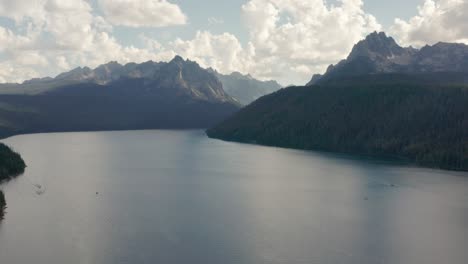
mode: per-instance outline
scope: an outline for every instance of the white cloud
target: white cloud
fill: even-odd
[[[11,18],[15,20],[17,29],[25,29],[26,32],[25,37],[31,38],[35,47],[47,45],[50,49],[52,44],[63,49],[79,49],[88,42],[91,41],[92,30],[91,26],[94,22],[94,18],[97,23],[100,19],[93,17],[91,13],[92,9],[88,2],[81,0],[18,0],[12,1],[4,0],[0,0],[0,16]],[[52,41],[41,36],[43,32],[47,32]]]
[[[62,70],[66,70],[70,68],[70,65],[69,65],[67,60],[65,56],[58,56],[55,61],[56,66],[57,64],[58,69]]]
[[[248,50],[244,50],[240,42],[234,35],[227,33],[216,35],[214,35],[206,31],[198,31],[194,39],[185,41],[180,39],[177,39],[168,45],[168,49],[172,50],[174,54],[178,54],[182,56],[196,61],[201,65],[205,67],[212,67],[217,69],[222,72],[230,72],[241,69],[245,69],[252,61]]]
[[[310,78],[312,73],[324,71],[329,64],[334,63],[345,57],[355,43],[369,33],[382,28],[374,17],[364,12],[362,8],[363,4],[361,0],[341,0],[339,5],[329,7],[324,0],[252,0],[242,6],[244,17],[249,28],[251,43],[255,50],[255,61],[260,67],[252,73],[264,78],[275,78],[285,82],[289,79],[299,82],[303,82]]]
[[[16,0],[12,1],[6,0],[0,0],[0,16],[8,17],[13,19],[16,21],[21,21],[24,17],[28,17],[42,19],[43,13],[43,7],[47,0],[29,0],[31,1],[23,0]]]
[[[33,42],[33,36],[30,35],[28,36],[17,35],[9,29],[0,26],[0,52],[5,52],[13,48],[18,49],[24,49],[30,46],[31,42]]]
[[[461,42],[468,43],[468,22],[467,18],[468,10],[468,1],[464,0],[426,0],[423,5],[418,7],[418,14],[407,21],[400,19],[396,19],[394,24],[389,31],[403,44],[408,45],[422,46],[426,44],[433,44],[440,41],[451,42]]]
[[[4,62],[0,64],[0,83],[13,82],[11,83],[17,82],[21,82],[25,80],[33,78],[38,77],[37,73],[33,68],[29,67],[22,66],[18,64],[12,64],[8,62]]]
[[[132,47],[124,47],[111,35],[112,27],[103,17],[93,15],[91,7],[88,2],[81,0],[18,0],[12,1],[0,0],[0,15],[15,20],[15,32],[9,29],[0,26],[0,78],[1,82],[16,82],[25,80],[30,78],[57,74],[70,68],[84,65],[93,67],[111,60],[117,60],[124,63],[132,61],[141,62],[157,58],[156,54],[149,50]]]
[[[53,75],[77,66],[87,66],[92,67],[114,60],[124,63],[132,61],[139,62],[150,60],[169,60],[177,54],[198,62],[205,67],[212,67],[224,73],[239,71],[263,79],[276,79],[285,84],[294,83],[305,83],[315,73],[324,71],[329,64],[335,63],[347,55],[355,43],[369,33],[381,28],[374,17],[362,11],[362,0],[342,0],[333,6],[327,6],[325,0],[251,0],[242,6],[242,15],[249,32],[250,40],[243,45],[232,33],[215,34],[201,30],[197,32],[193,39],[184,40],[179,38],[164,44],[141,33],[139,39],[145,47],[123,46],[113,35],[112,24],[131,26],[159,26],[185,23],[187,19],[178,6],[166,1],[144,0],[99,0],[99,5],[105,13],[103,17],[97,15],[87,0],[0,0],[0,16],[12,18],[15,22],[15,31],[0,26],[0,81],[16,81],[40,76]]]
[[[187,23],[187,18],[178,5],[169,2],[165,0],[99,0],[99,4],[106,17],[112,24],[133,27],[161,27],[173,25],[182,25]]]
[[[242,45],[234,35],[227,33],[216,35],[206,31],[199,31],[193,39],[189,40],[178,39],[165,46],[164,50],[198,61],[203,67],[212,67],[223,73],[238,71],[251,74],[259,79],[275,79],[285,84],[292,82],[303,83],[308,82],[313,73],[323,72],[329,64],[337,62],[348,54],[355,43],[371,32],[382,29],[375,18],[362,10],[362,0],[342,0],[339,5],[330,7],[322,0],[251,0],[242,6],[242,13],[250,35],[250,40],[246,45]]]

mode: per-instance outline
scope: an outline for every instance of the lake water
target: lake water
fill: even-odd
[[[124,263],[205,264],[334,264],[341,263],[362,264],[393,263],[412,264],[468,264],[468,173],[432,170],[336,155],[231,143],[208,139],[202,131],[133,131],[119,132],[67,133],[24,135],[2,140],[22,154],[28,166],[25,174],[1,187],[5,193],[8,205],[6,217],[0,224],[0,264]]]

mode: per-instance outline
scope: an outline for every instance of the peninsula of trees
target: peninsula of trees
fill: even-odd
[[[22,174],[24,171],[26,166],[24,161],[19,154],[15,152],[10,148],[4,144],[0,143],[0,183],[1,183],[15,176]],[[2,191],[0,189],[0,220],[3,219],[4,211],[6,204],[5,197]]]

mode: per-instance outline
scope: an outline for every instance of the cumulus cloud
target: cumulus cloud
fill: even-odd
[[[168,46],[174,53],[198,62],[205,67],[212,67],[222,72],[231,72],[240,69],[246,68],[252,61],[251,53],[248,49],[244,49],[238,39],[234,35],[227,33],[216,35],[214,35],[206,31],[198,31],[193,40],[185,40],[177,39],[169,44]]]
[[[468,1],[464,0],[426,0],[423,5],[418,7],[418,14],[407,21],[400,19],[396,19],[394,24],[389,31],[402,43],[408,45],[421,46],[427,44],[433,44],[440,41],[451,42],[457,42],[468,43],[468,23],[467,19],[468,9]]]
[[[16,21],[20,21],[25,17],[29,17],[33,18],[42,19],[43,13],[43,7],[47,0],[35,0],[31,1],[21,0],[10,1],[6,0],[2,0],[0,3],[0,16],[8,17],[13,19]]]
[[[323,72],[329,64],[335,63],[346,56],[350,51],[355,43],[373,31],[382,29],[380,25],[373,16],[365,13],[362,8],[363,4],[361,0],[342,0],[335,6],[327,6],[324,0],[251,0],[242,6],[242,14],[249,31],[250,40],[244,45],[233,35],[228,33],[215,35],[205,31],[199,31],[192,40],[177,39],[164,47],[165,52],[169,51],[197,61],[203,66],[212,67],[223,73],[238,71],[251,74],[259,79],[275,79],[285,84],[292,82],[300,84],[309,81],[313,73]]]
[[[336,5],[328,7],[325,0],[291,0],[287,1],[281,0],[252,0],[242,6],[243,14],[249,29],[251,42],[255,52],[255,61],[260,67],[254,70],[254,74],[264,78],[275,78],[284,82],[289,79],[302,82],[310,78],[311,73],[324,71],[329,64],[334,63],[346,56],[356,42],[372,31],[381,29],[375,18],[362,10],[363,4],[361,0],[342,0]]]
[[[86,0],[18,0],[12,1],[0,0],[0,16],[11,18],[15,21],[15,31],[0,26],[0,54],[2,58],[0,62],[0,82],[18,82],[30,78],[57,74],[61,71],[68,70],[72,67],[87,65],[93,67],[111,60],[117,60],[123,62],[140,62],[158,58],[152,51],[131,46],[123,47],[112,35],[112,26],[102,17],[94,15],[92,8]]]
[[[131,27],[161,27],[173,25],[181,25],[186,24],[187,18],[178,5],[169,2],[165,0],[99,0],[99,4],[105,15],[108,21],[115,25],[119,25]]]
[[[198,31],[192,39],[176,39],[164,44],[143,34],[139,38],[144,47],[124,46],[113,36],[113,25],[138,26],[151,27],[186,23],[187,19],[178,6],[163,0],[98,0],[99,6],[103,11],[104,16],[100,17],[87,0],[0,0],[0,16],[9,17],[15,21],[15,31],[0,26],[0,81],[16,81],[44,75],[53,75],[76,66],[88,66],[93,67],[111,60],[116,60],[122,63],[133,61],[138,62],[150,60],[169,60],[177,54],[198,62],[205,67],[212,67],[223,73],[238,71],[251,74],[259,79],[276,79],[285,84],[306,82],[315,73],[324,71],[329,64],[335,63],[346,56],[356,42],[372,31],[381,29],[375,18],[362,10],[362,0],[341,0],[333,5],[328,5],[326,0],[250,0],[242,6],[242,16],[249,33],[249,40],[243,44],[231,33],[214,34],[203,30]]]
[[[0,64],[0,83],[15,82],[21,82],[24,80],[33,78],[38,77],[37,73],[33,68],[29,67],[22,66],[16,63],[12,64],[8,62],[4,62]]]

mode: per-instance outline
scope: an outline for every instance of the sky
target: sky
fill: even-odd
[[[395,0],[389,1],[371,0],[57,0],[0,0],[0,82],[21,82],[28,79],[49,76],[53,77],[62,72],[81,66],[94,67],[114,60],[120,63],[152,61],[169,61],[176,55],[198,62],[202,67],[210,67],[227,74],[236,71],[264,80],[274,79],[285,85],[306,83],[314,73],[323,73],[330,64],[335,64],[346,57],[355,43],[374,31],[384,31],[401,45],[417,47],[434,44],[440,41],[468,43],[468,0]]]

